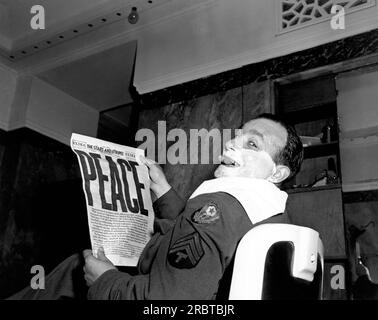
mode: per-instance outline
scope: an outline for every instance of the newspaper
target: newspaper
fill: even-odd
[[[154,215],[150,192],[150,184],[148,168],[140,162],[139,157],[145,154],[143,150],[124,146],[86,136],[73,133],[71,139],[71,147],[77,156],[79,161],[83,183],[83,187],[86,198],[88,219],[92,249],[96,257],[98,248],[103,247],[106,255],[115,266],[136,266],[141,252],[152,235]]]

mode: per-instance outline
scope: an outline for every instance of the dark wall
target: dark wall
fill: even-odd
[[[176,142],[168,141],[166,136],[158,137],[158,121],[166,121],[166,133],[175,128],[184,130],[188,138],[186,150],[190,150],[189,138],[190,136],[190,129],[205,129],[210,132],[213,129],[219,129],[222,135],[224,129],[237,129],[245,122],[251,119],[257,115],[264,112],[269,112],[270,105],[269,100],[270,98],[269,81],[244,86],[176,103],[169,104],[158,108],[142,110],[139,116],[139,129],[151,129],[155,134],[155,160],[158,161],[157,152],[164,152],[161,149],[163,139],[167,141],[166,152]],[[198,159],[200,164],[190,163],[188,151],[187,164],[183,164],[159,163],[164,166],[164,170],[168,180],[175,189],[184,199],[188,198],[195,189],[205,180],[212,179],[214,171],[217,165],[214,164],[212,151],[209,154],[209,164],[203,164],[200,160],[202,159],[201,150],[198,150]],[[216,152],[217,148],[213,147],[213,143],[210,139],[210,150]],[[197,145],[201,146],[201,140],[199,140]],[[140,141],[137,145],[141,145]]]
[[[33,265],[42,265],[46,272],[70,254],[89,246],[89,238],[86,218],[85,199],[81,186],[80,173],[76,158],[69,147],[28,129],[21,129],[11,132],[0,131],[0,298],[6,297],[30,283],[31,275],[30,270]]]

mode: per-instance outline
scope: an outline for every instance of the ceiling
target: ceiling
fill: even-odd
[[[12,54],[18,49],[22,49],[32,44],[34,45],[43,40],[51,38],[70,29],[86,25],[91,22],[94,26],[85,30],[81,27],[80,34],[92,31],[97,27],[111,23],[119,19],[124,19],[133,6],[137,6],[139,13],[162,4],[171,0],[63,0],[0,0],[0,47],[4,53]],[[45,30],[34,30],[31,26],[31,19],[35,14],[31,12],[31,8],[37,4],[42,6],[45,11]],[[120,12],[125,15],[109,17],[108,16],[116,12]],[[106,21],[99,20],[107,17]]]
[[[30,21],[32,16],[31,9],[36,4],[41,5],[45,8],[46,16],[46,24],[48,28],[60,24],[65,20],[71,19],[80,14],[84,14],[100,4],[106,2],[106,0],[66,0],[62,1],[58,0],[40,0],[37,2],[33,0],[0,0],[2,16],[7,18],[0,21],[0,28],[2,37],[7,38],[12,44],[19,39],[20,39],[33,32],[33,30],[30,26]],[[39,31],[34,31],[35,35]]]
[[[21,70],[37,68],[49,61],[59,60],[61,56],[75,56],[74,60],[70,59],[62,64],[57,63],[41,70],[32,72],[31,75],[37,77],[100,112],[120,106],[131,103],[132,99],[129,90],[131,85],[137,46],[137,41],[133,41],[91,52],[82,57],[77,57],[73,54],[88,44],[100,43],[117,33],[132,30],[150,22],[173,15],[179,11],[208,0],[189,0],[183,1],[169,0],[18,0],[0,0],[0,53],[2,61],[15,70]],[[37,4],[42,6],[45,10],[45,30],[33,30],[30,23],[33,16],[30,9]],[[128,23],[127,18],[133,6],[137,7],[140,18],[137,24]],[[121,119],[122,115],[116,114]]]
[[[133,41],[92,55],[72,62],[44,72],[38,75],[39,78],[52,85],[99,111],[101,111],[132,102],[129,90],[131,82],[137,43]]]

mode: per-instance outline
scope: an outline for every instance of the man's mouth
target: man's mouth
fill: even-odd
[[[240,167],[240,164],[236,161],[230,157],[225,155],[222,155],[221,158],[221,165],[223,165],[227,167]]]

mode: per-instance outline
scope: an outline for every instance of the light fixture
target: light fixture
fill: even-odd
[[[139,15],[137,11],[137,7],[132,7],[131,11],[128,17],[128,20],[130,24],[136,24],[139,19]]]

